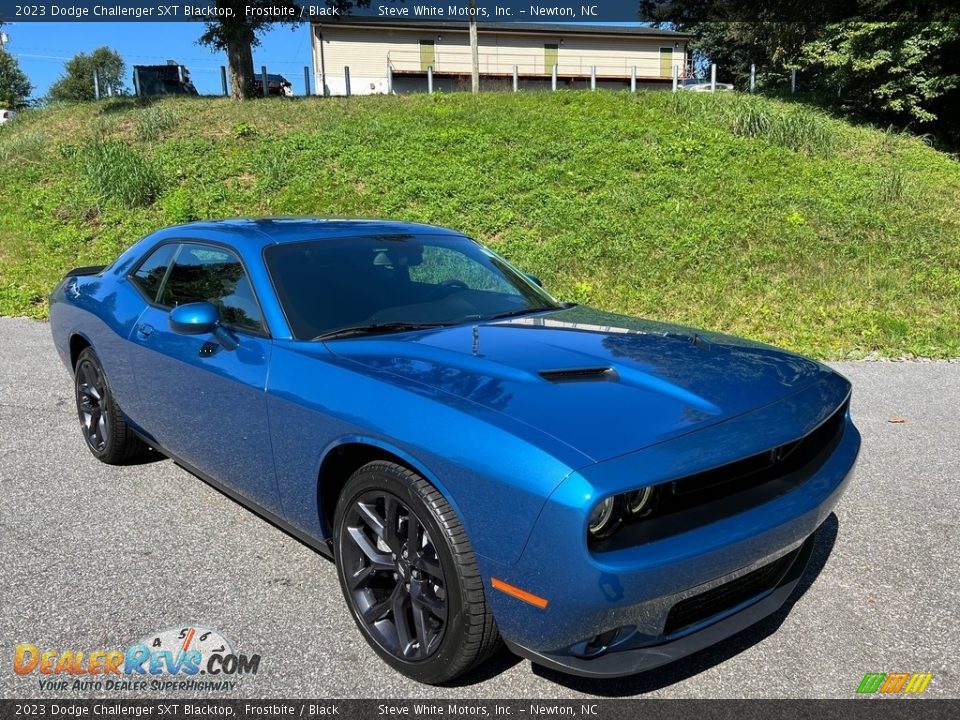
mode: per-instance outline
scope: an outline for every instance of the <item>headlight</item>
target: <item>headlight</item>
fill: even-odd
[[[625,494],[625,502],[627,510],[632,516],[637,517],[641,516],[649,512],[652,506],[653,494],[653,489],[650,487]]]
[[[588,527],[590,535],[595,538],[600,538],[605,537],[615,531],[619,524],[621,519],[621,514],[618,506],[617,497],[608,497],[596,505],[590,515]]]
[[[591,543],[604,540],[615,534],[625,523],[642,522],[655,511],[658,496],[657,487],[647,487],[608,497],[597,503],[590,512],[588,524],[588,539]]]

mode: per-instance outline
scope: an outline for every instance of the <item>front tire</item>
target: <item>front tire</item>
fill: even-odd
[[[488,607],[476,559],[461,523],[441,493],[422,477],[408,469],[387,461],[374,461],[353,473],[341,495],[335,514],[336,560],[341,587],[351,613],[365,639],[386,662],[403,674],[423,683],[438,684],[451,680],[486,660],[500,645],[500,637]]]
[[[92,348],[88,347],[80,353],[75,368],[75,392],[77,409],[82,433],[91,452],[101,462],[118,465],[127,463],[144,453],[148,448],[130,429],[113,396],[99,360]]]

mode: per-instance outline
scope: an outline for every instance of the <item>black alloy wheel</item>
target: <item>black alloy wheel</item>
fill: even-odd
[[[146,444],[129,428],[125,417],[116,404],[105,374],[97,356],[89,346],[80,353],[74,370],[76,405],[82,433],[89,449],[96,458],[107,464],[125,464],[148,450]]]
[[[356,499],[348,509],[343,528],[348,534],[348,541],[342,545],[342,563],[346,573],[345,579],[360,618],[381,647],[403,660],[420,661],[434,653],[442,640],[447,621],[448,611],[444,576],[433,541],[415,514],[397,497],[387,491],[369,490]]]
[[[475,557],[460,522],[442,494],[417,473],[386,460],[367,464],[352,475],[341,495],[335,516],[336,560],[342,590],[361,633],[382,658],[400,672],[419,681],[436,684],[450,680],[483,661],[499,647],[500,638],[488,608]]]
[[[101,371],[92,358],[86,356],[78,364],[76,370],[76,381],[77,403],[82,432],[88,444],[95,455],[102,454],[106,447],[109,430],[109,414],[107,404],[106,382]]]

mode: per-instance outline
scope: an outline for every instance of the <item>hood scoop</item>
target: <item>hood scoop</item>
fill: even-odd
[[[615,381],[619,379],[619,375],[614,368],[607,366],[601,367],[591,367],[544,370],[538,373],[542,378],[552,383],[606,381]]]

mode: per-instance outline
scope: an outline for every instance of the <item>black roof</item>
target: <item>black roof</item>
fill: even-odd
[[[622,26],[561,23],[480,22],[476,23],[479,32],[506,32],[546,34],[587,34],[607,36],[647,37],[684,39],[692,36],[691,34],[649,26]],[[338,20],[330,21],[313,20],[317,25],[330,27],[341,26],[361,26],[380,28],[440,31],[460,30],[467,31],[470,23],[463,21],[411,21],[386,18],[375,16],[349,15]]]

